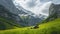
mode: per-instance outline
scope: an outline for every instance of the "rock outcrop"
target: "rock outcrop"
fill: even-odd
[[[49,17],[44,21],[48,22],[46,21],[51,21],[57,18],[60,18],[60,4],[52,4],[49,9]]]

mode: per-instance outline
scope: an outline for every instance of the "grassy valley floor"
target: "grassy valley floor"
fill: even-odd
[[[11,29],[9,30],[0,30],[0,34],[60,34],[60,18],[56,19],[52,21],[39,25],[39,28],[35,29],[30,29],[34,26],[22,28]]]

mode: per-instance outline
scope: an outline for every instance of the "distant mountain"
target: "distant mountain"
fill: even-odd
[[[23,8],[20,7],[18,7],[21,8],[20,10],[15,7],[15,5],[13,4],[13,2],[12,2],[13,0],[0,0],[0,5],[2,5],[6,8],[11,12],[18,15],[18,14],[22,14],[27,12],[24,12]],[[22,10],[21,10],[22,9]]]
[[[11,12],[15,14],[19,14],[20,13],[18,9],[17,10],[12,1],[13,0],[0,0],[0,5],[3,5],[5,7]]]
[[[18,24],[22,26],[30,26],[35,25],[40,22],[44,19],[46,19],[44,18],[48,16],[42,15],[40,14],[39,16],[35,15],[33,15],[35,14],[31,12],[26,10],[21,7],[18,7],[21,9],[17,9],[13,3],[12,0],[0,0],[0,5],[2,5],[0,8],[1,9],[3,10],[4,9],[5,11],[0,11],[0,16],[4,15],[3,16],[3,17],[9,19],[9,20],[12,19],[13,20]],[[4,8],[2,9],[1,7],[3,6]],[[21,16],[19,15],[22,15],[23,14],[23,16]],[[8,12],[5,12],[6,10]],[[24,15],[28,15],[26,16],[24,16]],[[1,14],[1,12],[2,12],[2,13]],[[23,19],[23,17],[24,17],[24,18]],[[25,17],[26,17],[26,18],[25,19]]]
[[[18,7],[19,9],[17,9],[13,3],[12,0],[0,0],[0,23],[1,23],[0,28],[2,29],[3,27],[8,27],[8,28],[11,28],[15,26],[15,27],[21,27],[21,26],[33,26],[35,25],[42,22],[44,19],[46,23],[47,21],[50,21],[56,18],[60,17],[60,5],[57,4],[57,5],[56,4],[51,4],[50,8],[49,8],[49,17],[45,15],[40,14],[40,15],[35,15],[35,14],[29,11],[26,10],[24,8],[21,7],[20,6]],[[8,24],[8,26],[6,24]],[[4,26],[2,27],[2,26]],[[13,26],[11,27],[11,26]],[[47,17],[48,17],[48,18]],[[47,18],[47,19],[46,18]],[[46,19],[46,20],[45,19]]]
[[[51,21],[57,18],[60,18],[60,4],[51,4],[50,8],[49,9],[49,17],[44,21],[46,22]]]

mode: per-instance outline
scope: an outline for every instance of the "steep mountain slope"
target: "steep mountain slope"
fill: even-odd
[[[0,0],[0,5],[3,5],[5,7],[11,12],[15,14],[19,14],[20,12],[14,5],[12,1],[13,0]],[[21,11],[21,13],[22,13],[22,12]]]
[[[25,12],[26,10],[21,7],[20,8],[19,6],[20,10],[16,8],[14,4],[13,5],[13,0],[0,0],[0,5],[2,5],[8,9],[10,13],[11,11],[12,13],[17,15],[20,14],[26,14],[31,12],[29,10],[27,13]]]
[[[7,12],[4,11],[3,13],[1,13],[2,11],[0,11],[0,15],[7,18],[8,19],[9,18],[9,19],[12,19],[17,22],[15,22],[23,26],[27,26],[28,25],[29,26],[35,25],[38,22],[38,23],[43,20],[42,19],[44,19],[46,17],[45,15],[44,16],[43,15],[41,16],[40,14],[39,16],[36,16],[33,13],[22,8],[22,7],[17,7],[21,9],[17,9],[13,3],[13,0],[0,0],[0,5],[2,5],[1,7],[4,6],[4,8],[2,9],[2,8],[0,8],[1,9],[3,10],[4,9],[4,10],[7,10]],[[23,14],[23,16],[25,17],[25,15],[28,15],[26,16],[27,18],[24,18],[24,19],[21,18],[22,17],[21,15]],[[11,14],[9,12],[11,12]],[[6,13],[8,13],[8,14],[6,14]],[[27,23],[25,23],[26,21]],[[5,14],[3,15],[3,14]],[[7,16],[7,15],[9,15]],[[42,17],[44,17],[42,18]],[[27,19],[29,19],[27,20]],[[8,10],[7,9],[8,9]],[[5,13],[4,13],[5,12]],[[40,19],[41,18],[41,19]],[[25,21],[24,21],[25,20]]]
[[[50,7],[49,11],[51,12],[49,12],[51,17],[52,14],[57,14],[57,17],[60,17],[60,4],[52,4]]]
[[[38,15],[33,15],[35,14],[31,12],[26,10],[23,8],[19,6],[18,5],[19,10],[14,6],[16,5],[14,5],[12,0],[0,0],[0,5],[2,5],[6,8],[5,11],[6,9],[8,13],[9,14],[3,13],[5,12],[1,13],[0,11],[0,15],[2,16],[7,18],[7,14],[9,17],[9,19],[12,19],[17,23],[23,26],[32,26],[37,24],[46,18],[47,16],[41,14],[37,16]],[[52,12],[50,7],[50,11],[53,15],[53,13],[55,9],[54,9]],[[51,6],[49,6],[53,8],[55,7]],[[27,18],[22,18],[22,17],[26,17]],[[45,11],[45,10],[46,9],[42,10]],[[9,13],[10,11],[11,13],[12,14]],[[23,15],[23,16],[20,15],[24,14]],[[47,6],[46,5],[46,7],[47,7]],[[57,8],[57,7],[56,6],[56,8]],[[9,10],[7,10],[7,9],[8,9]],[[58,13],[59,13],[59,12],[58,11]],[[3,14],[4,14],[5,15],[3,15]],[[53,18],[52,17],[52,19],[53,19]],[[49,20],[50,20],[50,19],[49,18]],[[2,15],[1,15],[1,14],[2,14]]]
[[[60,18],[60,4],[51,4],[50,8],[49,9],[49,16],[44,22],[52,21],[53,20],[57,18]]]
[[[3,5],[0,5],[0,30],[13,28],[16,27],[20,27],[20,24],[15,22],[18,22],[16,20],[18,19],[16,19],[18,16],[10,12],[7,12],[10,10],[6,9]]]
[[[56,19],[52,21],[39,25],[39,28],[37,29],[31,29],[31,27],[22,28],[14,29],[10,30],[0,31],[0,34],[60,34],[60,18],[59,18],[57,19]]]

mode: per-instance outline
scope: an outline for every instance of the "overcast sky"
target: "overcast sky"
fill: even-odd
[[[60,0],[17,0],[13,1],[16,7],[17,7],[17,5],[21,6],[25,9],[32,12],[33,13],[37,15],[42,14],[47,15],[48,17],[49,13],[49,8],[51,4],[52,3],[59,4],[60,2]]]
[[[44,3],[45,2],[51,1],[56,4],[60,4],[60,0],[39,0]]]

